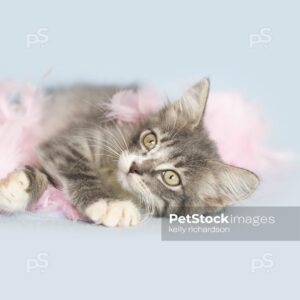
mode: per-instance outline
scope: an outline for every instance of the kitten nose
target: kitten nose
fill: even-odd
[[[139,175],[142,175],[142,172],[139,168],[139,167],[136,162],[133,162],[129,170],[129,173],[135,173]]]

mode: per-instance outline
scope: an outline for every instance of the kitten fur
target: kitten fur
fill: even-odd
[[[182,214],[209,213],[235,203],[248,197],[256,188],[259,182],[258,177],[250,171],[229,165],[221,161],[215,142],[210,139],[204,125],[203,118],[209,91],[209,79],[203,79],[187,90],[181,98],[168,103],[159,111],[151,114],[141,123],[132,125],[128,123],[120,125],[117,121],[108,117],[108,102],[116,92],[125,87],[101,86],[77,86],[48,90],[45,108],[45,116],[41,123],[42,144],[36,150],[40,164],[39,168],[32,166],[16,171],[4,181],[0,182],[0,206],[12,211],[24,209],[39,198],[49,183],[61,188],[70,200],[82,214],[97,224],[109,226],[128,226],[137,224],[144,213],[164,217],[172,213]],[[177,185],[169,185],[164,177],[170,169],[172,178],[180,178]],[[151,148],[145,146],[144,139],[151,133]]]

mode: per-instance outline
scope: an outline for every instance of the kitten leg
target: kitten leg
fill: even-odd
[[[104,184],[103,175],[99,174],[97,168],[99,168],[93,159],[93,155],[87,140],[83,138],[76,142],[68,136],[59,136],[39,147],[38,152],[39,159],[43,167],[50,176],[62,186],[64,192],[72,204],[84,215],[97,224],[101,224],[109,226],[128,226],[138,224],[139,216],[139,208],[131,201],[123,199],[115,188],[109,187]]]
[[[109,227],[117,227],[115,226],[123,227],[136,225],[140,219],[140,214],[139,210],[132,201],[128,200],[118,200],[106,199],[102,199],[98,201],[87,207],[85,213],[94,223],[98,224],[102,224]]]
[[[37,200],[46,189],[48,185],[48,180],[46,175],[38,170],[38,169],[27,166],[22,169],[16,170],[12,172],[4,179],[0,181],[0,210],[8,212],[24,211],[28,206],[32,202]]]

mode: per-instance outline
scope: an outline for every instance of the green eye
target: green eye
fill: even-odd
[[[162,177],[164,181],[167,185],[173,186],[177,186],[180,185],[181,182],[180,177],[176,172],[171,170],[167,170],[162,173]]]
[[[154,133],[150,133],[146,135],[143,139],[143,145],[147,148],[145,149],[150,150],[152,149],[156,146],[157,142],[157,138],[155,134]]]

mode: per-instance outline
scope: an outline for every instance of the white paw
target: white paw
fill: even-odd
[[[118,226],[121,227],[132,226],[138,224],[140,217],[140,213],[137,207],[132,203],[134,202],[128,200],[118,201],[119,200],[112,201],[100,200],[95,203],[89,206],[86,210],[86,214],[94,223],[98,224],[102,224],[109,227],[114,227]]]
[[[26,174],[21,170],[16,170],[8,175],[6,179],[0,180],[0,209],[8,212],[19,211],[25,210],[30,200],[30,195],[27,191],[30,184],[30,182]]]

